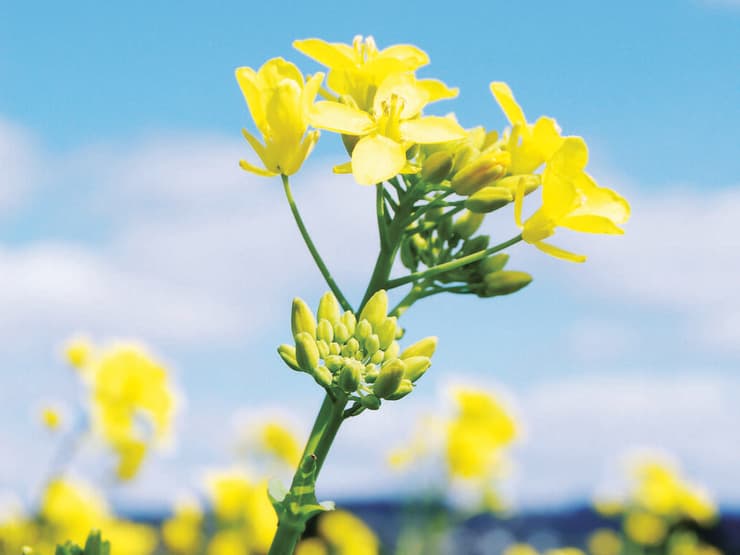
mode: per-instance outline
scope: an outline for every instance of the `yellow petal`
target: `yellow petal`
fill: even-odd
[[[429,63],[429,58],[426,52],[412,45],[401,44],[390,46],[381,51],[377,57],[381,59],[386,58],[390,58],[398,60],[404,64],[407,70],[414,70]]]
[[[554,257],[573,262],[580,263],[585,262],[586,258],[585,256],[570,252],[550,244],[540,241],[533,243],[536,248],[549,255]]]
[[[400,127],[401,137],[406,141],[421,144],[429,144],[446,142],[463,138],[466,136],[466,132],[457,122],[450,118],[437,116],[426,116],[417,119],[413,119],[401,122]]]
[[[457,97],[459,93],[459,88],[451,88],[441,81],[436,79],[423,79],[418,80],[417,84],[428,93],[429,98],[429,102],[434,102],[440,100],[449,99]]]
[[[374,134],[362,138],[355,147],[352,154],[352,172],[357,182],[363,185],[373,185],[384,181],[399,174],[406,164],[405,150],[402,145],[382,135]]]
[[[273,177],[279,174],[257,167],[250,163],[245,160],[240,160],[239,163],[240,167],[246,171],[262,176],[267,177]]]
[[[287,80],[296,82],[299,85],[303,85],[303,75],[295,64],[291,63],[280,57],[276,57],[269,60],[262,65],[258,72],[258,77],[261,82],[262,87],[269,89],[277,86],[282,81]]]
[[[348,174],[352,173],[352,163],[353,162],[349,161],[348,162],[334,166],[333,168],[333,172],[337,174]]]
[[[350,135],[364,135],[374,128],[375,124],[372,118],[366,113],[346,105],[335,102],[325,101],[320,101],[313,105],[310,115],[310,122],[315,127]]]
[[[266,129],[264,104],[258,83],[257,73],[252,68],[246,67],[240,67],[235,70],[235,75],[248,107],[253,120],[254,120],[256,127],[262,131]]]
[[[245,129],[242,129],[242,133],[245,138],[263,163],[267,166],[268,164],[268,158],[267,154],[266,149],[255,136]]]
[[[579,216],[587,214],[601,216],[609,219],[616,224],[623,224],[630,218],[630,207],[628,202],[620,195],[614,191],[605,187],[598,186],[591,176],[584,172],[582,172],[575,181],[574,186],[579,195],[584,199],[581,206],[571,213],[572,216]]]
[[[321,64],[333,69],[350,67],[354,66],[354,51],[350,46],[338,43],[329,43],[323,40],[315,38],[299,40],[293,41],[293,47],[300,52]]]
[[[558,223],[559,226],[580,232],[606,234],[622,234],[625,232],[611,220],[603,216],[591,215],[583,215],[579,216],[570,216],[563,219]]]
[[[518,227],[521,228],[523,227],[522,220],[523,200],[525,192],[525,188],[524,179],[520,179],[517,184],[514,202],[515,200],[514,212],[515,222]]]
[[[318,72],[307,80],[302,92],[302,101],[304,113],[309,114],[311,108],[320,89],[324,77],[324,73]]]
[[[564,139],[560,136],[561,131],[556,121],[552,118],[544,116],[537,119],[533,127],[532,132],[533,138],[542,157],[545,161],[549,160],[562,144]]]
[[[400,114],[401,119],[408,119],[414,117],[420,113],[423,108],[429,101],[429,92],[419,85],[412,73],[392,73],[385,78],[378,88],[374,98],[373,109],[376,114],[382,113],[384,105],[391,103],[393,97],[398,97],[403,100],[403,104]]]
[[[517,125],[526,125],[526,118],[521,108],[514,98],[513,93],[507,84],[502,82],[491,82],[490,89],[496,100],[512,126]]]

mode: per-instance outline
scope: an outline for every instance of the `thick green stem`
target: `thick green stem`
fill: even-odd
[[[288,176],[282,175],[282,180],[286,197],[292,213],[300,232],[309,251],[318,268],[331,290],[345,310],[353,310],[336,283],[314,244],[306,228],[302,218],[299,212],[290,188]]]
[[[413,273],[403,277],[387,281],[385,285],[386,289],[390,289],[404,285],[408,283],[430,278],[442,273],[447,272],[477,261],[496,253],[517,243],[522,240],[521,234],[507,241],[493,247],[441,264],[432,267],[422,271]]]

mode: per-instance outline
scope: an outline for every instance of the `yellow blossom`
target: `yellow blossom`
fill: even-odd
[[[236,70],[236,77],[256,126],[262,136],[263,142],[245,129],[243,134],[262,162],[264,169],[256,166],[245,160],[240,161],[241,167],[247,171],[264,176],[291,175],[297,172],[312,150],[319,136],[318,131],[308,132],[308,113],[323,80],[323,73],[318,73],[304,82],[304,77],[295,65],[280,58],[273,58],[267,62],[257,71],[247,67],[241,67]]]
[[[322,540],[314,537],[303,540],[297,545],[294,555],[329,555],[329,552],[326,546]]]
[[[52,407],[44,407],[41,412],[41,419],[45,427],[53,431],[57,430],[61,424],[61,416],[58,410]]]
[[[446,446],[447,460],[450,474],[454,477],[467,478],[485,478],[493,475],[502,459],[502,448],[511,443],[518,434],[516,422],[497,399],[487,393],[470,389],[459,389],[455,395],[459,413],[448,425]]]
[[[273,456],[280,461],[292,467],[296,467],[300,459],[301,453],[301,446],[298,440],[295,436],[289,429],[277,422],[269,422],[261,427],[260,433],[261,445],[264,451]]]
[[[491,91],[512,126],[506,145],[511,154],[510,174],[530,174],[545,162],[555,153],[562,143],[563,139],[560,135],[560,130],[555,120],[546,116],[541,117],[533,124],[528,123],[523,111],[515,99],[511,90],[507,84],[502,82],[493,82],[490,86]]]
[[[633,511],[626,515],[624,522],[624,528],[627,535],[636,542],[645,545],[657,545],[664,539],[667,533],[667,526],[664,520],[660,517],[654,514],[644,511]]]
[[[326,513],[319,519],[318,528],[319,534],[334,548],[336,555],[377,555],[379,551],[379,541],[373,531],[360,519],[347,511],[338,510]]]
[[[517,543],[509,545],[505,548],[502,555],[539,555],[536,549],[530,545],[525,543]]]
[[[584,140],[579,137],[567,137],[548,162],[542,176],[542,205],[524,224],[521,217],[524,192],[524,185],[520,181],[515,200],[515,220],[522,229],[522,238],[549,255],[575,262],[585,262],[585,256],[573,254],[543,241],[554,234],[557,226],[580,232],[611,234],[622,234],[623,230],[618,226],[629,220],[630,208],[626,200],[614,191],[600,186],[584,171],[588,158],[588,151]]]
[[[85,336],[78,336],[67,341],[64,347],[64,351],[65,357],[68,363],[75,368],[79,369],[83,369],[85,365],[89,362],[93,349],[91,342]]]
[[[328,68],[327,83],[332,90],[341,97],[350,98],[360,110],[369,110],[373,105],[375,94],[382,82],[391,74],[412,72],[429,63],[428,55],[416,46],[400,44],[378,50],[373,37],[355,36],[352,45],[340,43],[329,43],[323,40],[314,38],[294,41],[293,46],[299,51]],[[431,79],[419,80],[419,85],[426,90],[433,100],[456,97],[458,91],[449,88],[439,81]]]
[[[622,543],[620,536],[614,531],[610,529],[604,528],[597,530],[590,535],[588,539],[588,549],[591,555],[618,555],[621,553]]]
[[[200,546],[203,539],[201,528],[203,517],[202,511],[198,503],[193,500],[179,501],[175,507],[174,514],[161,525],[162,536],[164,543],[170,551],[182,555],[186,555],[198,552]]]

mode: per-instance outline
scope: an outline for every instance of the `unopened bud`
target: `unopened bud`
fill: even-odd
[[[376,329],[383,321],[386,317],[388,312],[388,297],[386,291],[381,289],[372,295],[365,305],[360,315],[360,320],[365,319]]]
[[[341,348],[339,344],[335,342],[332,342],[329,347],[330,347],[330,354],[333,355],[340,355],[341,351]]]
[[[413,391],[413,385],[411,381],[407,379],[403,379],[400,383],[398,387],[393,394],[388,397],[389,400],[398,400],[406,396]]]
[[[416,257],[412,248],[411,241],[407,236],[402,241],[399,251],[401,260],[404,266],[409,269],[414,270],[417,268],[418,264]]]
[[[522,175],[514,175],[505,177],[496,181],[495,184],[498,187],[508,188],[512,195],[516,195],[517,189],[521,181],[524,185],[524,194],[526,195],[536,190],[540,184],[540,176],[528,174]]]
[[[301,332],[296,335],[296,348],[295,346],[297,364],[301,369],[310,373],[314,371],[318,365],[320,357],[319,351],[315,339],[307,332]]]
[[[339,321],[340,317],[340,306],[335,296],[332,292],[326,292],[322,297],[319,303],[317,314],[319,320],[324,319],[328,320],[333,325]]]
[[[328,388],[332,385],[333,376],[329,369],[324,366],[319,366],[312,374],[312,375],[317,383],[323,387]]]
[[[338,378],[338,385],[347,393],[351,393],[356,391],[361,379],[361,373],[359,368],[355,364],[351,364],[344,367],[341,371]]]
[[[404,359],[405,369],[404,377],[412,382],[416,382],[427,370],[431,365],[431,359],[425,356],[414,356]]]
[[[373,332],[373,328],[371,324],[365,319],[361,319],[356,326],[355,335],[358,339],[363,340],[367,339]]]
[[[512,294],[526,286],[532,281],[532,276],[525,272],[517,271],[500,271],[486,275],[484,279],[485,287],[485,296],[492,296]]]
[[[465,210],[455,221],[452,227],[452,231],[462,238],[467,239],[471,237],[478,229],[484,220],[484,215]]]
[[[480,265],[480,272],[484,275],[501,271],[506,265],[509,259],[509,255],[505,253],[500,253],[491,256],[483,260]]]
[[[373,386],[373,393],[380,398],[385,398],[393,394],[398,388],[403,378],[405,367],[403,361],[397,359],[383,365]]]
[[[466,241],[463,245],[461,253],[464,255],[471,254],[484,250],[488,247],[490,239],[488,235],[480,235]]]
[[[396,335],[397,321],[397,317],[389,317],[384,319],[382,323],[375,329],[379,340],[379,345],[381,349],[387,349],[394,340]]]
[[[319,353],[320,357],[325,359],[326,357],[330,355],[329,346],[329,345],[326,341],[322,340],[317,340],[316,343]]]
[[[472,194],[465,202],[465,207],[476,213],[488,213],[498,209],[508,204],[513,201],[513,196],[509,189],[504,187],[492,186],[487,186]]]
[[[438,151],[426,158],[422,164],[421,175],[422,179],[428,183],[435,184],[440,183],[446,179],[452,170],[453,162],[452,155],[448,152],[442,151]]]
[[[430,336],[420,340],[406,348],[399,357],[404,360],[418,356],[430,358],[432,357],[436,349],[438,341],[438,338],[434,336]]]
[[[291,321],[291,325],[293,336],[296,337],[299,333],[304,332],[308,333],[312,338],[316,338],[316,321],[312,312],[306,303],[301,298],[294,298],[292,306]]]
[[[356,317],[354,313],[350,311],[347,311],[342,315],[341,320],[350,335],[354,335],[357,321]]]
[[[361,405],[367,409],[372,410],[378,410],[381,405],[381,400],[377,396],[372,394],[369,394],[361,397],[360,401]]]
[[[389,347],[385,350],[384,355],[384,361],[389,361],[398,358],[400,351],[400,346],[397,341],[393,341]]]
[[[451,188],[458,194],[466,196],[470,195],[500,178],[505,174],[511,156],[507,152],[501,151],[488,153],[483,154],[473,161],[469,163],[458,172],[456,174],[451,181]]]
[[[379,369],[377,365],[372,363],[365,366],[364,376],[366,383],[374,383],[379,373]]]
[[[371,362],[375,364],[379,364],[384,361],[384,356],[385,354],[383,350],[378,350],[378,351],[374,353],[371,357]]]
[[[367,356],[373,356],[380,348],[380,341],[378,335],[373,334],[365,340],[364,346],[364,350]]]
[[[317,328],[317,338],[325,341],[330,344],[334,338],[334,331],[333,327],[331,323],[328,319],[322,318],[319,321]]]
[[[325,363],[328,368],[333,372],[335,372],[342,368],[344,361],[344,357],[337,355],[330,355],[327,357],[325,357]]]
[[[296,350],[294,346],[285,344],[281,344],[277,350],[279,355],[286,364],[292,369],[297,371],[301,371],[301,369],[298,365],[296,358]]]
[[[341,344],[345,343],[351,335],[344,323],[340,322],[334,326],[334,337],[337,342]]]

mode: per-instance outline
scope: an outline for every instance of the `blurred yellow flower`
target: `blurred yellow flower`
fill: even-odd
[[[591,555],[620,555],[622,547],[622,541],[619,535],[615,531],[605,528],[594,531],[588,538],[588,549]]]
[[[379,551],[379,541],[374,532],[360,519],[347,511],[337,510],[328,512],[322,515],[318,523],[318,532],[331,546],[337,555],[377,555]]]
[[[268,422],[260,428],[260,441],[262,449],[267,453],[273,456],[280,461],[291,467],[297,467],[302,451],[301,445],[296,437],[288,428],[277,422]]]
[[[189,499],[178,502],[171,517],[163,522],[161,529],[163,541],[168,550],[179,555],[187,555],[199,552],[203,539],[201,527],[203,522],[203,513],[197,501]]]
[[[54,431],[58,429],[61,424],[61,416],[58,410],[52,407],[47,406],[42,409],[41,414],[41,419],[44,426],[50,430]]]
[[[318,73],[304,82],[304,77],[295,65],[281,58],[273,58],[265,63],[258,71],[248,67],[241,67],[236,70],[236,77],[256,126],[262,136],[263,142],[245,129],[243,134],[262,162],[264,169],[243,160],[239,163],[244,170],[263,176],[290,175],[296,173],[309,155],[318,140],[319,135],[318,131],[308,132],[308,111],[314,100],[323,79],[323,73]]]
[[[328,549],[324,543],[320,538],[310,538],[303,540],[297,545],[294,555],[329,555]]]
[[[523,224],[521,219],[524,190],[524,184],[520,181],[515,200],[515,220],[522,229],[522,238],[547,254],[574,262],[585,262],[585,256],[573,254],[543,241],[554,234],[556,227],[562,227],[581,232],[611,234],[622,234],[623,230],[619,226],[629,220],[630,208],[626,200],[614,191],[597,185],[593,179],[584,171],[588,158],[588,151],[584,140],[579,137],[566,137],[548,162],[542,176],[542,206]]]
[[[502,555],[539,555],[536,549],[530,545],[525,543],[517,543],[507,546],[503,551]]]
[[[456,416],[448,425],[446,437],[447,464],[451,476],[462,478],[486,478],[495,474],[501,461],[502,448],[510,444],[517,436],[518,432],[516,422],[512,416],[495,397],[482,391],[470,389],[458,389],[454,394],[458,412]]]
[[[64,354],[68,363],[75,368],[82,369],[89,361],[93,348],[91,342],[85,336],[78,336],[66,341],[64,348]]]
[[[569,547],[564,547],[562,548],[547,550],[544,555],[586,555],[583,551],[577,548]]]
[[[466,137],[466,131],[452,118],[421,115],[422,110],[433,98],[429,91],[410,73],[395,73],[386,77],[378,87],[371,106],[364,110],[350,104],[331,101],[320,101],[315,104],[311,113],[311,123],[316,127],[358,138],[351,151],[351,162],[335,167],[335,172],[344,173],[351,172],[359,184],[370,185],[382,182],[403,172],[414,173],[419,169],[408,165],[406,152],[412,145],[441,143]]]
[[[661,517],[646,511],[632,511],[625,516],[624,523],[624,529],[626,534],[633,540],[638,543],[645,545],[657,545],[665,538],[668,531],[666,523]]]

